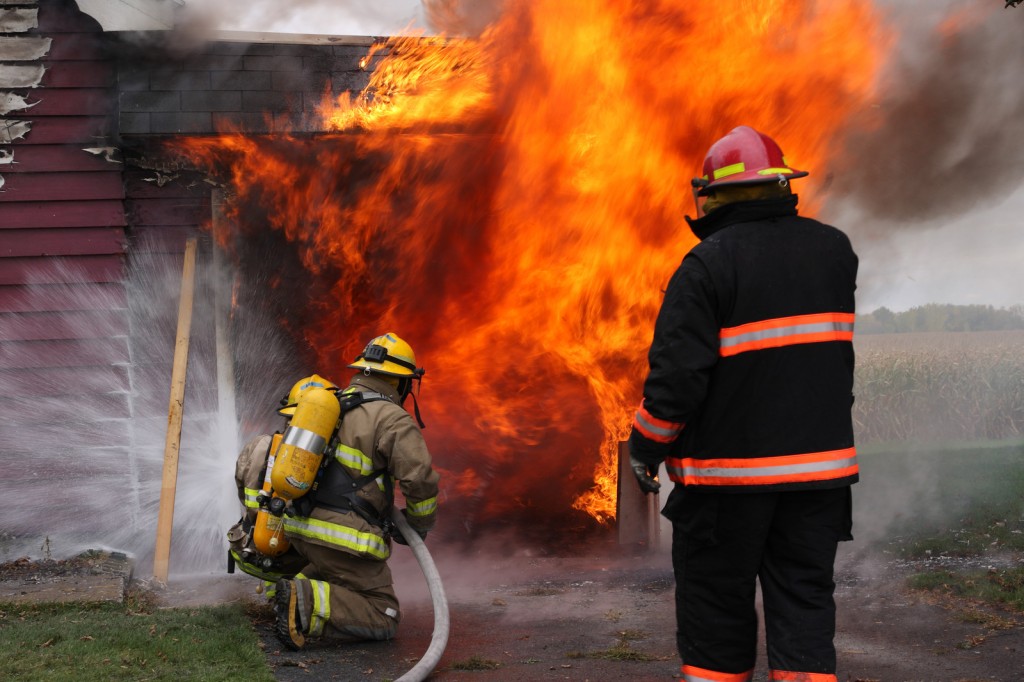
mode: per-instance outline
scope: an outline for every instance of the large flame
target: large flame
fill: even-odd
[[[689,185],[709,144],[736,125],[750,125],[775,137],[793,165],[813,172],[801,187],[805,210],[828,172],[829,146],[850,115],[870,106],[887,38],[869,1],[752,0],[707,4],[683,0],[508,0],[503,15],[476,40],[396,38],[381,47],[369,88],[357,99],[324,100],[323,135],[310,138],[229,136],[189,141],[190,154],[204,165],[228,169],[235,197],[228,213],[251,235],[256,213],[298,247],[305,268],[317,285],[302,332],[317,354],[317,371],[344,382],[345,366],[372,335],[392,330],[410,341],[427,370],[421,404],[448,501],[472,501],[466,522],[483,517],[525,524],[577,523],[577,509],[602,522],[615,516],[617,444],[626,438],[646,370],[646,354],[664,285],[695,240],[682,218],[692,207]]]

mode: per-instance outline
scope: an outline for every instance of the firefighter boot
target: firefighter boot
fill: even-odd
[[[275,628],[275,634],[284,646],[293,651],[301,649],[305,643],[298,601],[299,592],[300,588],[294,581],[284,579],[277,581],[274,602],[274,608],[276,617]]]

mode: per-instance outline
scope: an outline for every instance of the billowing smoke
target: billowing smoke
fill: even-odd
[[[851,128],[837,157],[833,192],[853,200],[874,220],[919,221],[956,216],[976,206],[994,204],[1022,185],[1024,173],[1024,89],[1019,88],[1024,60],[1024,42],[1020,39],[1024,13],[1002,7],[1000,3],[959,2],[893,13],[900,34],[882,84],[880,99],[864,112],[858,125]]]
[[[505,3],[501,0],[422,0],[428,24],[437,33],[449,36],[477,37],[490,24],[500,16]]]
[[[417,0],[377,0],[359,3],[339,2],[332,0],[295,0],[285,3],[272,0],[188,0],[177,23],[197,27],[204,26],[211,30],[224,30],[304,34],[362,35],[378,36],[395,35],[423,27],[422,11]]]

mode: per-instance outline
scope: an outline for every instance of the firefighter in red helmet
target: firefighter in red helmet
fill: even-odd
[[[799,215],[789,181],[808,174],[789,166],[778,145],[768,136],[743,125],[714,143],[704,158],[703,176],[692,181],[699,218],[686,220],[701,242],[686,255],[667,287],[649,351],[649,371],[629,439],[631,465],[645,493],[659,489],[656,473],[662,463],[675,485],[662,512],[673,524],[672,558],[676,580],[677,643],[685,682],[750,682],[755,667],[757,638],[756,585],[762,590],[770,681],[836,682],[834,568],[838,542],[851,539],[851,486],[859,478],[852,424],[854,292],[858,261],[848,238],[838,229]]]

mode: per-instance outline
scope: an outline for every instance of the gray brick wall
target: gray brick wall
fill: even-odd
[[[214,42],[185,53],[179,47],[163,45],[155,34],[150,42],[135,36],[118,51],[117,73],[120,133],[125,136],[173,134],[211,134],[227,129],[258,133],[275,132],[291,128],[310,132],[316,109],[328,88],[335,97],[345,91],[357,95],[369,80],[369,72],[360,68],[359,63],[369,50],[372,40],[359,38],[309,44]]]

